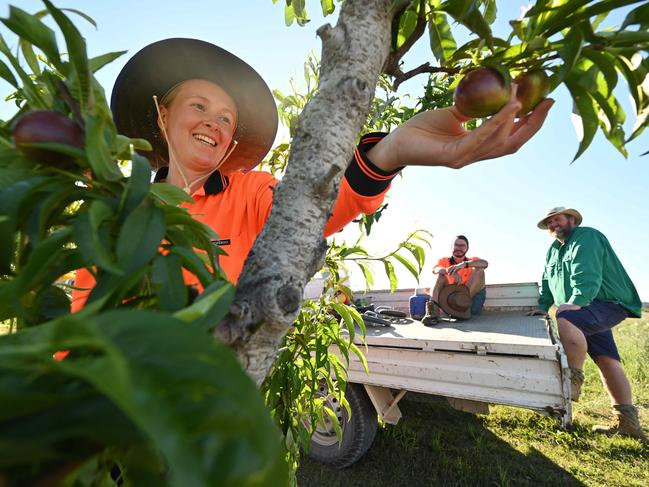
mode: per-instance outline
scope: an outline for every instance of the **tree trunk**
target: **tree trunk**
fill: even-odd
[[[353,153],[357,138],[366,120],[380,72],[389,52],[391,17],[390,0],[348,0],[343,3],[337,25],[333,28],[328,24],[317,30],[323,44],[318,92],[305,108],[301,115],[284,177],[276,187],[271,214],[249,255],[238,283],[234,302],[229,314],[217,328],[216,335],[233,347],[251,377],[260,385],[274,363],[279,344],[298,314],[306,282],[322,267],[326,248],[323,231],[338,193],[339,183]]]

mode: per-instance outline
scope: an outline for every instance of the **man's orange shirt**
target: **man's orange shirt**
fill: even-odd
[[[458,269],[457,273],[461,276],[462,284],[466,285],[474,269],[470,267]],[[454,264],[451,261],[451,257],[446,257],[440,259],[435,267],[443,267],[447,268]],[[462,262],[467,261],[471,261],[480,260],[480,257],[473,257],[467,258],[465,257]],[[446,277],[450,284],[454,283],[453,277],[447,274]]]
[[[236,283],[253,244],[268,218],[272,206],[273,188],[278,182],[269,172],[253,171],[222,176],[218,171],[211,175],[206,184],[191,195],[195,202],[182,204],[196,219],[212,228],[219,237],[218,243],[228,255],[219,256],[219,264],[230,281]],[[366,158],[365,153],[386,134],[365,134],[355,152],[354,157],[341,182],[338,198],[324,232],[328,236],[338,231],[361,213],[372,214],[381,204],[393,178],[399,172],[388,173],[376,167]],[[77,272],[75,286],[85,290],[74,290],[72,296],[72,311],[76,312],[82,308],[95,282],[91,274],[85,268]],[[197,277],[188,271],[182,270],[186,284],[200,287]],[[165,179],[166,172],[160,170],[155,180]]]

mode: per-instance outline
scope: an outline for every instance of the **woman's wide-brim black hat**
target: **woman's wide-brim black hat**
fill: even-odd
[[[229,52],[215,45],[197,39],[171,38],[148,45],[134,55],[123,68],[116,80],[111,97],[111,109],[118,132],[129,137],[147,139],[151,144],[154,152],[146,154],[154,167],[168,165],[168,151],[157,122],[157,115],[153,95],[160,101],[168,91],[183,81],[194,79],[202,79],[218,84],[234,99],[238,112],[238,122],[234,138],[239,143],[220,169],[223,174],[250,169],[257,165],[270,150],[276,134],[278,121],[277,108],[269,88],[259,74],[245,62]]]

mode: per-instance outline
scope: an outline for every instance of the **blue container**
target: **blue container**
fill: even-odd
[[[426,303],[429,301],[430,297],[429,295],[421,291],[415,290],[415,294],[409,298],[409,303],[410,313],[411,317],[415,320],[421,320],[424,316],[426,312]]]

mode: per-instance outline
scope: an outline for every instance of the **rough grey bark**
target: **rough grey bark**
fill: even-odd
[[[326,25],[317,30],[323,44],[318,92],[301,113],[296,136],[293,141],[286,173],[275,191],[272,211],[263,231],[257,239],[247,260],[237,286],[236,296],[229,314],[217,329],[216,335],[233,347],[249,374],[257,383],[261,383],[274,363],[279,344],[298,314],[305,284],[322,267],[326,248],[323,231],[338,193],[339,183],[353,153],[357,138],[367,117],[380,73],[389,52],[391,16],[389,0],[348,0],[343,3],[336,27]]]

